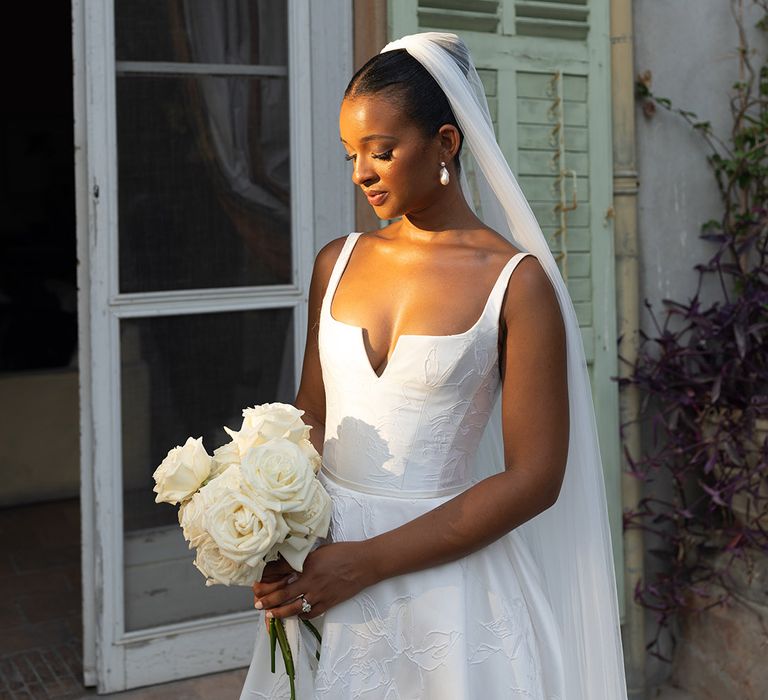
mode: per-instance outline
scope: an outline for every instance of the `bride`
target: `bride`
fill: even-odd
[[[566,287],[534,216],[496,142],[483,89],[465,44],[453,33],[426,32],[394,40],[353,75],[340,106],[340,133],[353,178],[381,219],[402,218],[378,231],[351,233],[328,243],[317,255],[309,295],[309,326],[301,382],[295,402],[313,428],[311,438],[324,460],[319,477],[334,502],[329,537],[308,555],[300,574],[282,560],[269,563],[254,590],[256,607],[285,622],[294,654],[298,698],[464,699],[625,700],[626,693],[616,588],[602,472],[591,394],[579,327]],[[268,632],[259,625],[253,657],[240,698],[288,698],[288,682],[280,662],[270,673]],[[312,619],[323,635],[320,647],[298,618]]]

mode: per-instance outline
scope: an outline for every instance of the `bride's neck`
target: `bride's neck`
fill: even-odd
[[[411,232],[417,235],[422,235],[426,233],[436,233],[450,230],[474,228],[483,225],[481,220],[476,216],[467,203],[460,189],[455,187],[421,210],[408,212],[401,217],[401,232]]]

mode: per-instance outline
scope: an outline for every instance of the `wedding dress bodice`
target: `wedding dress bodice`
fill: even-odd
[[[402,334],[398,338],[394,349],[380,376],[372,368],[363,343],[363,328],[334,319],[331,310],[334,294],[360,233],[349,234],[334,266],[322,303],[319,333],[319,351],[326,392],[326,415],[323,470],[332,479],[358,491],[405,497],[437,497],[461,492],[474,482],[474,456],[500,389],[498,362],[499,315],[508,278],[527,252],[516,253],[503,267],[476,322],[464,332],[448,335]]]

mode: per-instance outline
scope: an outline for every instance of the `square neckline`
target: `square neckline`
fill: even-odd
[[[485,318],[508,267],[519,257],[533,254],[522,250],[509,258],[500,271],[487,297],[479,317],[468,329],[454,334],[428,334],[402,333],[396,339],[393,347],[385,359],[386,363],[382,372],[378,374],[372,365],[363,340],[363,333],[365,327],[338,320],[333,316],[332,306],[339,284],[348,265],[355,246],[362,232],[352,232],[347,237],[342,251],[336,261],[332,274],[334,278],[333,283],[326,291],[327,302],[326,306],[328,318],[334,323],[358,331],[359,345],[369,371],[378,382],[384,378],[397,353],[402,338],[435,339],[439,338],[452,339],[464,337],[477,330]],[[346,256],[343,265],[339,266],[342,255]]]

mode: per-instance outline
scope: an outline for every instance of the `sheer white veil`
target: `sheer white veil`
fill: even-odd
[[[471,165],[480,201],[482,220],[522,249],[536,256],[554,286],[566,328],[570,423],[570,438],[566,471],[559,497],[555,505],[517,528],[539,568],[545,591],[560,628],[568,696],[562,700],[625,700],[627,696],[614,565],[602,465],[591,388],[579,324],[563,278],[533,212],[496,141],[484,91],[466,44],[454,33],[426,32],[405,36],[386,45],[381,52],[403,48],[426,68],[445,92],[464,137],[461,158],[461,186],[468,204],[475,209],[466,173]],[[500,401],[499,397],[476,456],[480,479],[505,470]]]

